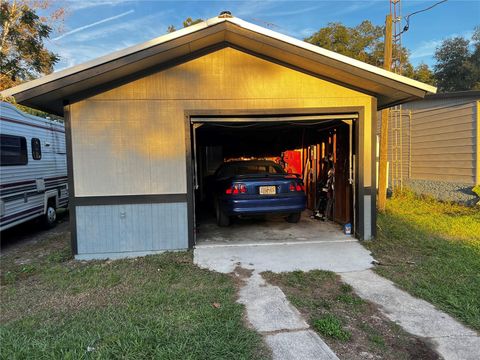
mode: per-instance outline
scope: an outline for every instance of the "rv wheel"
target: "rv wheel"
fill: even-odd
[[[46,228],[53,228],[56,224],[56,210],[50,203],[49,205],[48,203],[47,208],[45,215],[43,217],[43,223]]]

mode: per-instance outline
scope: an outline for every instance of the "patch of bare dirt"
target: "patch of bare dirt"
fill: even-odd
[[[250,278],[253,273],[253,270],[251,269],[246,269],[240,266],[236,266],[233,272],[236,275],[240,278],[242,279],[246,279]]]
[[[234,269],[230,274],[231,277],[236,287],[237,291],[237,292],[244,286],[249,277],[250,278],[253,272],[253,270],[244,268],[237,264],[237,265]]]
[[[66,233],[69,233],[69,219],[67,211],[57,213],[58,223],[53,229],[45,230],[38,221],[33,220],[3,231],[0,236],[0,259],[7,255],[18,253],[31,246],[42,242],[54,236],[60,236]]]

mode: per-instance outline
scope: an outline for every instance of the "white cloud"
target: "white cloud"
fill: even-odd
[[[116,33],[125,32],[130,32],[130,36],[135,36],[140,34],[145,37],[151,38],[162,35],[162,28],[159,24],[159,17],[167,12],[162,13],[157,13],[137,18],[132,20],[119,22],[115,24],[112,24],[107,27],[96,28],[81,32],[74,35],[73,40],[79,42],[89,41],[93,39],[99,40],[98,39],[110,37]]]
[[[455,37],[459,36],[464,37],[470,40],[473,34],[473,31],[467,31],[461,34],[456,33],[448,35],[442,39],[435,39],[421,42],[418,46],[411,51],[409,58],[413,60],[433,56],[435,52],[436,48],[440,46],[444,40]]]
[[[271,9],[272,6],[277,6],[279,2],[274,0],[261,0],[257,1],[245,1],[240,4],[233,13],[234,16],[242,17],[253,16],[264,15],[266,10]]]
[[[431,56],[434,54],[436,48],[441,44],[443,40],[431,40],[429,41],[423,41],[419,46],[412,50],[410,55],[409,58],[412,59],[416,59]]]
[[[300,8],[289,10],[274,12],[276,11],[265,13],[263,13],[262,16],[277,17],[295,15],[301,14],[313,11],[318,9],[324,6],[325,5],[317,5],[312,7],[304,8]]]
[[[371,7],[374,5],[378,5],[380,3],[377,1],[352,1],[350,5],[344,7],[339,10],[330,12],[328,14],[331,19],[334,19],[336,16],[349,14],[364,9]]]
[[[167,20],[162,21],[162,16],[171,12],[173,10],[168,10],[151,14],[127,21],[120,21],[116,23],[103,26],[90,27],[71,34],[68,38],[61,38],[56,41],[48,40],[48,49],[59,55],[60,61],[55,65],[55,70],[58,71],[110,53],[151,39],[162,35],[166,32]]]
[[[69,0],[67,1],[68,9],[74,11],[75,11],[87,9],[95,7],[104,6],[115,6],[124,3],[130,2],[133,0]]]
[[[148,15],[129,21],[122,21],[116,24],[113,24],[107,27],[103,27],[89,30],[74,35],[74,40],[78,42],[86,42],[96,40],[114,35],[116,33],[132,31],[135,31],[141,28],[144,35],[147,30],[151,35],[154,30],[147,23],[155,18],[155,15]]]
[[[60,57],[60,61],[56,64],[55,71],[59,71],[76,65],[87,61],[100,56],[105,55],[112,50],[106,48],[99,45],[76,44],[75,46],[60,46],[56,47],[52,46],[51,49],[53,51]]]
[[[134,12],[134,10],[130,10],[123,13],[97,21],[93,23],[76,28],[60,35],[52,39],[54,41],[60,40],[61,39],[72,34],[74,34],[101,24],[111,21],[115,20],[128,15]]]
[[[110,47],[107,47],[102,44],[77,44],[73,46],[63,46],[53,47],[50,49],[60,56],[60,62],[55,66],[55,71],[59,71],[88,61],[131,46],[135,44],[135,42],[124,40]]]
[[[301,37],[303,39],[309,37],[319,30],[320,29],[316,29],[310,27],[302,29],[297,32],[297,36]]]

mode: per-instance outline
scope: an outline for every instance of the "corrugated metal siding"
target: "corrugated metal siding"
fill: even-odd
[[[476,145],[477,141],[476,128],[476,99],[451,98],[449,99],[433,99],[404,104],[402,107],[404,114],[402,121],[403,146],[402,150],[403,160],[403,180],[411,179],[454,182],[471,184],[475,184],[476,164]],[[391,170],[393,151],[393,132],[391,124],[389,124],[389,144],[388,155]],[[408,116],[408,112],[411,112],[411,124]],[[393,175],[390,171],[390,183]]]
[[[161,250],[169,250],[184,249],[188,247],[187,224],[187,207],[185,203],[174,203],[170,204],[140,204],[118,205],[82,206],[76,207],[78,252],[79,255],[92,254],[100,254],[138,252],[147,252]]]
[[[446,181],[475,184],[475,145],[476,141],[475,108],[475,101],[462,102],[458,99],[452,99],[450,103],[444,99],[437,104],[430,101],[426,104],[418,105],[412,104],[412,128],[411,141],[412,151],[411,166],[412,170],[411,179]]]

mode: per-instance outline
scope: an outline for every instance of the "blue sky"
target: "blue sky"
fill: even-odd
[[[248,21],[297,38],[303,39],[330,22],[341,22],[349,26],[353,26],[366,19],[380,25],[384,23],[385,17],[389,10],[389,0],[311,1],[254,0],[248,1],[171,1],[149,0],[79,0],[62,2],[57,0],[56,4],[66,6],[69,13],[65,21],[65,31],[60,34],[54,34],[47,42],[47,47],[61,56],[61,60],[56,67],[56,71],[165,34],[168,25],[173,24],[179,29],[183,20],[188,17],[205,19],[218,15],[221,10],[229,10],[236,16]],[[480,1],[469,1],[449,0],[427,12],[421,13],[411,18],[410,29],[402,38],[403,43],[411,52],[410,60],[415,66],[422,61],[432,66],[434,62],[433,56],[435,49],[443,39],[454,36],[471,37],[474,27],[480,24]],[[437,1],[409,0],[402,0],[402,15],[428,7]]]

